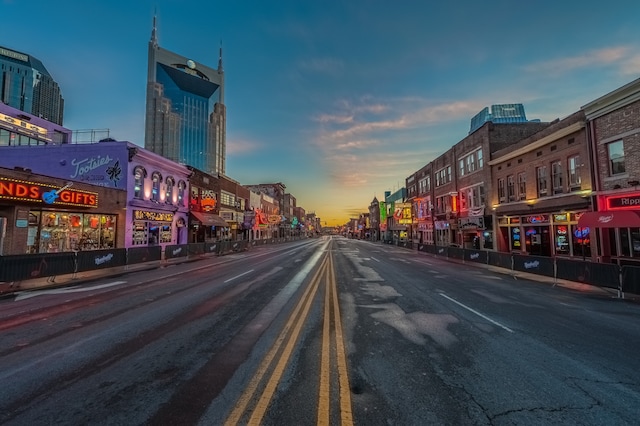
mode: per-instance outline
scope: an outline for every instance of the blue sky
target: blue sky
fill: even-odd
[[[606,2],[549,1],[525,2],[502,1],[482,2],[461,0],[453,2],[405,1],[194,1],[172,0],[48,1],[0,0],[0,45],[38,57],[60,85],[65,99],[65,126],[71,129],[109,129],[112,137],[143,145],[147,48],[155,13],[160,46],[215,68],[222,40],[227,112],[227,175],[243,184],[282,182],[305,210],[314,212],[328,225],[340,224],[366,210],[372,199],[404,186],[405,178],[467,136],[471,117],[488,105],[500,103],[524,103],[528,119],[551,120],[567,116],[594,99],[640,77],[640,0],[614,0]]]

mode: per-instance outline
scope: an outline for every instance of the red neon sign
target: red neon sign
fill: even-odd
[[[72,189],[70,184],[64,187],[55,186],[33,182],[0,177],[0,199],[5,199],[17,201],[40,203],[46,205],[68,205],[86,207],[98,207],[98,193]]]

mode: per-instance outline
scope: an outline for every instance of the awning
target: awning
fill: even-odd
[[[215,214],[192,211],[191,214],[194,217],[204,225],[208,226],[212,226],[227,227],[229,226],[225,220],[218,215]]]
[[[581,215],[578,222],[578,227],[607,228],[625,228],[640,227],[640,212],[629,210],[622,210],[620,211],[612,211],[588,212]]]

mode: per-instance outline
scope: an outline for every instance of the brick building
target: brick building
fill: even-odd
[[[577,226],[580,215],[591,208],[591,176],[589,164],[589,152],[585,128],[585,116],[581,110],[563,119],[555,121],[545,129],[506,148],[495,152],[488,164],[491,171],[493,189],[487,193],[488,203],[493,210],[497,250],[504,252],[519,252],[544,256],[557,255],[591,257],[591,239],[588,231]]]
[[[580,217],[580,224],[584,227],[593,230],[597,241],[596,254],[601,261],[636,265],[640,263],[640,78],[589,103],[582,107],[588,121],[588,138],[593,154],[593,159],[595,200],[594,211]]]

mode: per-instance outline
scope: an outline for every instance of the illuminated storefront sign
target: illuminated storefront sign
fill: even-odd
[[[529,216],[525,217],[525,222],[534,224],[539,223],[545,223],[549,222],[549,218],[548,215],[538,215],[534,216]]]
[[[150,211],[134,210],[134,219],[137,220],[153,221],[166,222],[173,222],[174,213],[166,212],[156,212]]]
[[[33,132],[39,135],[40,139],[51,140],[50,138],[47,138],[47,129],[13,117],[0,113],[0,121],[7,123],[25,130]]]
[[[73,189],[71,183],[63,187],[33,182],[0,177],[0,199],[40,203],[47,205],[63,205],[98,208],[98,193]]]
[[[640,209],[640,194],[636,194],[632,195],[621,196],[611,197],[607,197],[606,201],[609,210],[620,209]]]

